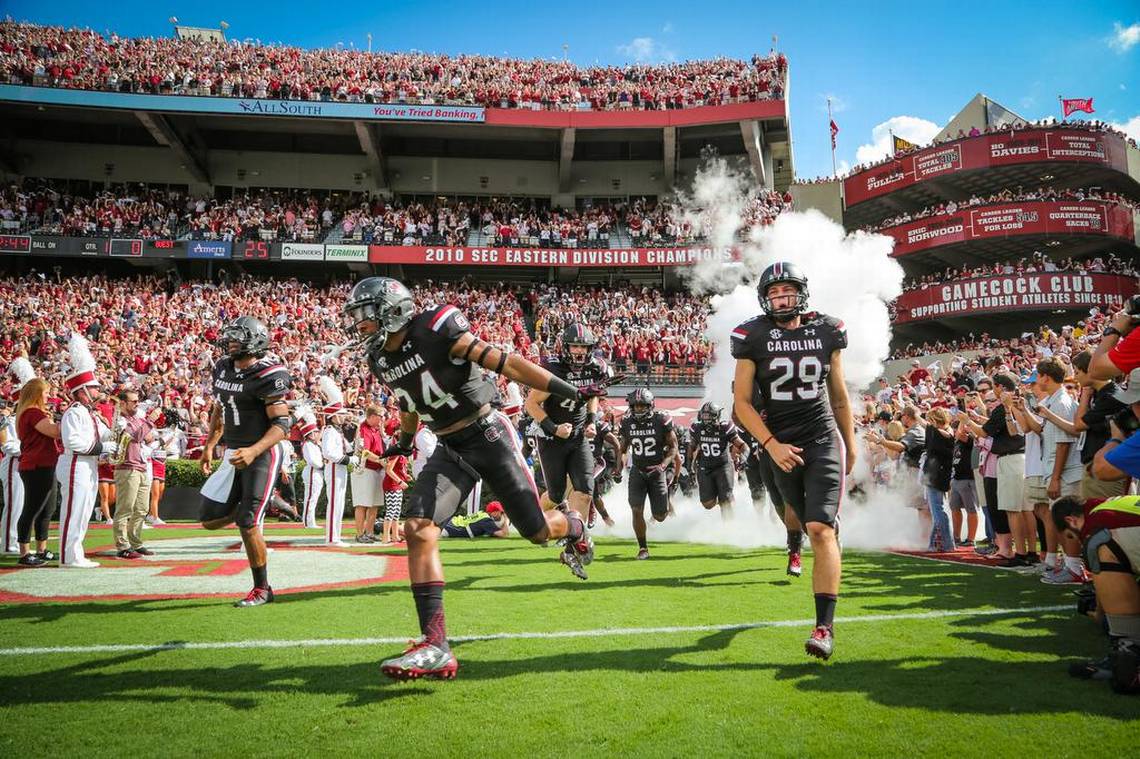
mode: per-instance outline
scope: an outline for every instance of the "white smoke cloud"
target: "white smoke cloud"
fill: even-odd
[[[848,235],[842,227],[815,210],[780,214],[772,225],[744,231],[744,244],[736,241],[753,184],[744,174],[733,171],[723,159],[711,158],[698,170],[691,193],[679,197],[682,218],[704,217],[710,244],[716,247],[737,245],[740,261],[729,265],[707,261],[686,272],[688,286],[695,293],[712,293],[712,309],[706,333],[715,346],[715,356],[705,374],[705,398],[732,409],[731,385],[735,369],[729,346],[731,329],[761,312],[755,284],[762,270],[777,260],[796,263],[809,279],[810,308],[841,319],[847,327],[848,347],[843,353],[844,374],[855,406],[863,390],[878,376],[889,351],[891,332],[887,303],[901,293],[903,270],[891,256],[892,239],[860,232]],[[862,548],[914,547],[924,540],[917,512],[907,507],[910,494],[873,487],[865,449],[851,479],[873,495],[864,501],[847,500],[843,508],[843,545]],[[651,529],[651,537],[738,546],[783,545],[786,531],[771,514],[758,514],[752,507],[746,486],[737,486],[734,519],[724,523],[718,514],[705,512],[695,500],[677,496],[678,514]],[[619,521],[616,534],[632,536],[632,528]],[[627,511],[618,507],[615,516]]]
[[[928,120],[908,115],[899,115],[891,118],[875,126],[872,131],[872,142],[861,145],[856,150],[856,163],[869,163],[893,155],[892,133],[919,146],[929,144],[942,129],[936,124]]]
[[[653,522],[646,504],[647,536],[651,551],[654,543],[665,541],[729,546],[737,548],[785,547],[786,530],[768,499],[754,506],[745,482],[737,482],[734,492],[734,502],[730,517],[724,520],[719,508],[705,510],[694,495],[685,496],[678,492],[671,498],[676,512],[661,523]],[[927,534],[916,510],[907,508],[900,492],[876,491],[871,499],[845,499],[840,509],[841,539],[844,548],[870,550],[893,549],[917,549],[926,547]],[[624,481],[604,496],[607,510],[616,523],[608,528],[599,520],[591,532],[595,537],[604,536],[633,539],[632,512],[627,506],[628,492]],[[803,545],[807,551],[811,545],[805,536]]]

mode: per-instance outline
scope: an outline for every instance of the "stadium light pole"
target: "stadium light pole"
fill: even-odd
[[[367,51],[370,55],[372,51],[372,43],[373,37],[370,32],[366,34],[367,44]]]
[[[563,60],[565,63],[568,59],[568,51],[569,47],[568,43],[562,43],[563,56]]]

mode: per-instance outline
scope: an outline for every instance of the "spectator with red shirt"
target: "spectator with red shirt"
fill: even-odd
[[[21,566],[38,567],[56,558],[47,548],[50,520],[55,507],[52,499],[56,465],[59,455],[60,427],[53,419],[48,407],[49,383],[41,378],[37,377],[28,381],[20,392],[15,412],[17,435],[21,442],[19,472],[24,488],[24,505],[18,523],[18,541],[20,556],[18,562]],[[33,526],[35,531],[36,553],[29,550]]]
[[[384,461],[384,473],[383,486],[385,506],[381,544],[390,545],[400,541],[399,522],[403,505],[403,493],[408,487],[410,477],[407,456],[389,456]],[[385,427],[385,433],[390,441],[399,431],[399,417],[394,413],[389,419]]]
[[[351,474],[351,482],[357,543],[375,543],[372,531],[378,508],[383,500],[381,483],[384,460],[380,458],[384,448],[382,426],[383,408],[376,404],[368,404],[364,418],[358,428],[354,448],[361,462]]]

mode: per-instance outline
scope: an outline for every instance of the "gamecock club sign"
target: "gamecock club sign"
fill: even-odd
[[[958,280],[905,292],[894,303],[894,320],[896,324],[959,316],[966,316],[1003,311],[1027,311],[1066,308],[1081,309],[1105,305],[1137,293],[1136,279],[1120,275],[1045,272],[1008,275]]]

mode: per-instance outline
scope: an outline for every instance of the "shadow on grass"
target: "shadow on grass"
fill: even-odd
[[[491,681],[522,676],[619,672],[642,673],[729,673],[770,672],[774,678],[804,692],[860,695],[879,705],[953,714],[1015,714],[1058,715],[1071,713],[1076,708],[1116,720],[1135,720],[1135,700],[1113,696],[1104,683],[1072,683],[1064,674],[1064,666],[1056,661],[1011,661],[973,656],[934,657],[928,656],[866,660],[843,660],[841,637],[836,660],[824,663],[806,659],[792,665],[766,656],[762,650],[750,661],[704,663],[680,660],[725,651],[742,630],[725,630],[703,636],[690,644],[568,654],[564,651],[528,658],[463,659],[462,646],[456,647],[462,660],[460,675],[463,681]],[[56,704],[115,701],[148,703],[201,702],[221,704],[236,710],[252,710],[284,694],[311,694],[340,697],[344,707],[366,707],[392,699],[430,696],[439,684],[396,684],[384,680],[374,662],[311,665],[295,662],[280,667],[250,662],[230,666],[173,668],[137,666],[156,653],[135,653],[22,675],[0,677],[0,707],[37,703]],[[1046,683],[1076,687],[1078,699],[1059,698],[1057,687],[1035,687]],[[1023,636],[1006,636],[998,646],[1022,652]],[[1051,624],[1057,620],[1025,617],[1027,626]],[[785,659],[798,652],[780,651]],[[114,669],[125,665],[133,667],[123,672]],[[980,643],[994,643],[983,635]]]
[[[216,703],[238,710],[251,710],[284,694],[342,696],[346,707],[369,706],[389,700],[430,695],[430,690],[422,688],[392,688],[379,671],[378,662],[312,665],[292,664],[281,667],[246,662],[226,667],[205,666],[181,669],[166,669],[159,666],[121,671],[105,670],[127,664],[136,665],[160,652],[132,652],[109,659],[93,659],[74,665],[28,675],[0,676],[0,707],[12,707],[36,703],[55,704],[116,701],[155,704],[178,702]]]

